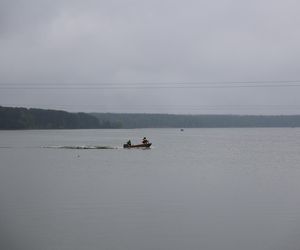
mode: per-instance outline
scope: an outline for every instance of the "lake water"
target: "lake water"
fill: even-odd
[[[99,130],[0,131],[0,249],[45,250],[63,249],[78,250],[86,249],[99,250],[197,250],[300,250],[300,128],[286,128],[268,129],[186,129],[182,131],[175,129]],[[122,144],[129,139],[134,143],[138,143],[146,135],[153,143],[153,148],[148,150],[134,149],[121,149]],[[113,149],[69,149],[62,147],[84,146],[109,146]]]

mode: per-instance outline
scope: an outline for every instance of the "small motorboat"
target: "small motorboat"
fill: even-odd
[[[127,144],[123,144],[123,148],[151,148],[149,147],[153,144],[151,143],[148,142],[148,143],[139,144],[133,145],[134,144],[130,145],[126,143]]]

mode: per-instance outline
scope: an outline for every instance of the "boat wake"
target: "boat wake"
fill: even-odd
[[[80,146],[74,145],[76,146],[42,146],[42,148],[60,149],[80,149],[84,150],[93,149],[118,149],[122,147],[103,146],[92,146],[86,145]]]

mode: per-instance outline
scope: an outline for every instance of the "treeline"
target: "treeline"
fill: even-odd
[[[89,114],[83,113],[71,113],[64,111],[53,110],[33,109],[22,108],[2,107],[0,105],[0,129],[81,129],[104,128],[113,128],[116,126],[108,121],[104,121],[100,122],[97,118]]]
[[[182,115],[160,114],[127,114],[105,113],[94,113],[92,114],[100,120],[98,121],[109,121],[123,128],[223,128],[246,127],[300,127],[300,115],[278,116],[266,116],[244,115]]]
[[[160,114],[129,114],[107,113],[71,113],[64,111],[5,107],[0,107],[0,129],[87,129],[110,128],[223,128],[246,127],[300,127],[300,115],[278,116],[265,116],[243,115],[182,115]]]

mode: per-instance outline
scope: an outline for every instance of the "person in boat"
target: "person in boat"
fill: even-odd
[[[128,140],[127,143],[128,146],[131,146],[131,140]]]
[[[148,144],[149,142],[146,138],[145,136],[142,141],[143,144]]]

